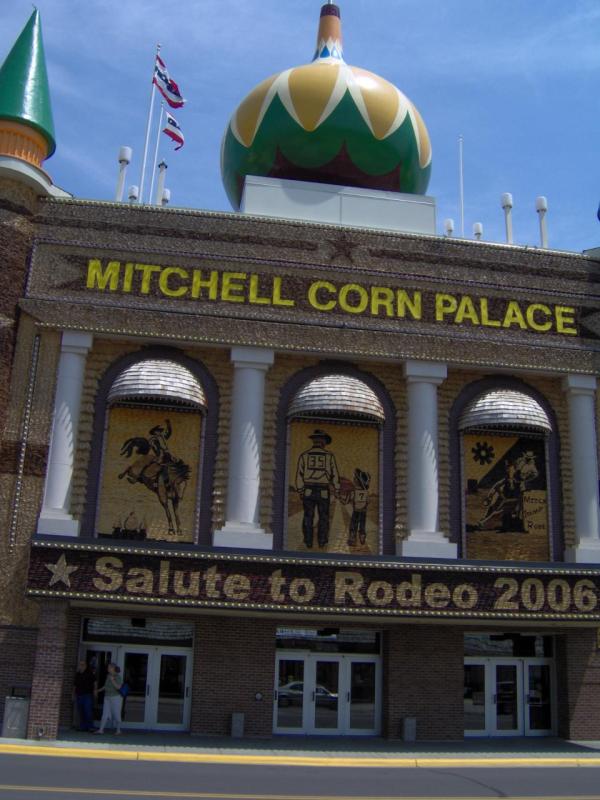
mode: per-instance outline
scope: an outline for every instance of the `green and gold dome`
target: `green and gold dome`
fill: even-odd
[[[431,147],[428,133],[420,114],[410,100],[394,85],[372,72],[346,64],[343,56],[339,6],[329,3],[322,7],[315,56],[311,63],[286,70],[268,78],[253,89],[234,112],[223,138],[221,158],[222,177],[227,194],[234,208],[239,209],[245,178],[250,175],[325,183],[424,195],[428,185],[431,168]]]

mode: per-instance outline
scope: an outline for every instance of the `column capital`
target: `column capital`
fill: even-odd
[[[441,384],[447,377],[447,365],[439,362],[430,362],[411,360],[407,360],[403,365],[404,374],[408,382],[416,382],[431,383],[437,385]]]
[[[236,367],[240,367],[260,369],[266,371],[274,364],[274,351],[267,348],[261,348],[242,346],[236,346],[231,348],[230,360]]]
[[[563,389],[570,394],[594,395],[597,387],[597,381],[596,376],[576,374],[568,374],[563,379]]]
[[[93,341],[93,335],[87,332],[71,331],[66,330],[62,332],[61,347],[61,352],[67,352],[85,355],[91,348]]]

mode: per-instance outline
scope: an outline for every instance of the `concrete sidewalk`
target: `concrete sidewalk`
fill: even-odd
[[[345,738],[280,736],[267,739],[246,739],[194,737],[187,734],[156,732],[125,732],[120,738],[110,734],[99,736],[69,731],[60,731],[59,739],[55,741],[0,739],[0,753],[77,758],[180,762],[337,767],[376,767],[511,766],[577,766],[600,767],[600,741],[577,742],[554,738],[469,739],[459,742],[408,743],[368,737]]]

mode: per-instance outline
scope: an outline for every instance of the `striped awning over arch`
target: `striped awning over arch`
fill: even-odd
[[[529,395],[515,390],[499,389],[494,389],[483,393],[471,401],[462,412],[459,421],[459,429],[462,431],[478,429],[520,429],[548,433],[552,431],[552,426],[547,414],[540,404]]]
[[[373,390],[364,382],[356,378],[339,374],[332,374],[316,378],[303,386],[295,395],[290,405],[288,413],[288,417],[316,416],[331,416],[338,415],[350,418],[362,418],[382,422],[385,418],[384,410],[381,401]]]
[[[108,395],[108,404],[125,403],[168,403],[204,411],[207,407],[207,400],[201,384],[189,369],[178,362],[168,359],[141,359],[123,370],[113,382]]]

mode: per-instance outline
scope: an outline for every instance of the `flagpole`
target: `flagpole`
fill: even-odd
[[[153,163],[152,175],[149,196],[149,202],[152,203],[154,185],[158,159],[159,146],[164,110],[164,102],[161,102],[160,112],[157,131]]]
[[[459,137],[459,202],[460,208],[461,230],[461,237],[465,238],[464,217],[464,174],[463,151],[464,140],[462,133]]]
[[[154,79],[156,63],[156,58],[158,57],[161,47],[160,43],[158,43],[153,64],[153,79],[151,85],[151,96],[147,121],[141,173],[139,187],[139,195],[138,202],[143,204],[143,199],[144,183],[146,168],[151,124],[154,106],[155,90]]]

